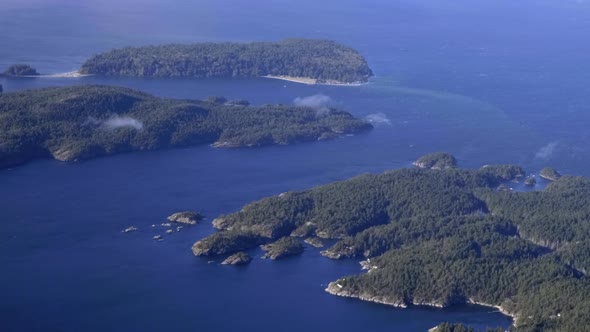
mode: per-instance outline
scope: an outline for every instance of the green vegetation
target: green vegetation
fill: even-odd
[[[526,186],[534,187],[535,186],[537,182],[535,178],[531,176],[526,178],[524,183],[525,183]]]
[[[288,39],[277,42],[231,43],[202,43],[185,45],[177,44],[156,46],[132,47],[117,49],[93,56],[82,65],[81,73],[115,76],[157,77],[225,78],[239,78],[260,77],[268,75],[315,78],[321,81],[335,81],[347,83],[366,82],[372,73],[365,59],[355,50],[332,41],[303,39]]]
[[[199,213],[194,211],[186,211],[182,212],[178,212],[171,215],[166,219],[171,222],[172,222],[188,224],[194,225],[201,221],[204,217]]]
[[[467,326],[463,324],[458,324],[442,323],[435,328],[429,331],[432,332],[478,332],[474,328]],[[487,328],[485,332],[503,332],[505,331],[501,328],[491,329]]]
[[[521,167],[517,165],[487,165],[481,168],[479,172],[483,174],[488,175],[490,179],[497,179],[501,181],[507,181],[516,180],[525,176],[525,170]]]
[[[590,323],[590,279],[586,276],[590,263],[590,178],[565,176],[547,186],[546,190],[526,192],[496,191],[498,185],[524,175],[522,168],[512,165],[501,165],[472,170],[450,168],[441,170],[419,169],[402,169],[378,175],[365,175],[304,191],[286,193],[251,203],[238,212],[217,218],[215,225],[223,230],[200,241],[227,247],[231,253],[231,242],[217,242],[216,238],[226,239],[237,234],[249,234],[256,237],[249,247],[275,240],[292,233],[338,239],[337,243],[323,252],[325,256],[336,258],[364,258],[368,273],[346,277],[330,283],[327,291],[336,295],[352,297],[404,307],[417,304],[448,306],[469,303],[483,303],[499,307],[515,318],[515,331],[583,331]],[[461,328],[447,324],[447,328]]]
[[[244,250],[249,249],[266,242],[266,239],[251,232],[237,231],[227,231],[216,233],[202,240],[195,243],[192,247],[192,251],[195,256],[214,256],[235,253]]]
[[[549,180],[554,181],[560,178],[561,176],[561,174],[554,169],[552,168],[546,167],[541,170],[540,175],[543,178]]]
[[[437,170],[455,167],[457,166],[457,161],[455,157],[447,153],[441,152],[433,153],[421,157],[413,163],[416,167],[428,169],[439,169]]]
[[[309,237],[304,240],[304,242],[314,247],[319,248],[320,248],[324,246],[324,244],[321,238],[317,237]]]
[[[199,144],[212,144],[217,147],[248,147],[275,144],[287,144],[335,137],[345,133],[352,133],[371,129],[371,124],[355,118],[350,114],[332,109],[321,117],[311,108],[280,105],[246,106],[216,99],[212,102],[193,100],[179,100],[159,98],[126,88],[101,86],[75,86],[77,87],[51,88],[0,94],[0,168],[9,167],[40,158],[54,158],[65,161],[79,160],[131,151],[139,151]]]
[[[14,64],[7,68],[3,73],[3,75],[8,76],[14,77],[25,76],[36,76],[40,74],[35,70],[35,69],[28,65],[24,64]]]
[[[298,239],[291,237],[284,237],[274,242],[261,247],[266,252],[263,258],[269,258],[273,260],[295,255],[299,255],[304,251],[304,247]]]

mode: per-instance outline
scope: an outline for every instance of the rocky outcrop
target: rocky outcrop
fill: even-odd
[[[203,219],[203,216],[197,212],[191,211],[187,211],[183,212],[178,212],[173,214],[167,218],[168,221],[172,222],[195,225],[196,224]]]
[[[561,176],[561,174],[559,172],[552,168],[548,167],[542,169],[539,175],[543,178],[550,181],[554,181],[558,180]]]
[[[221,230],[227,230],[232,225],[232,221],[226,218],[220,217],[216,218],[212,221],[213,228],[214,227]]]
[[[222,263],[222,264],[227,265],[245,265],[250,263],[252,259],[251,258],[247,253],[243,252],[239,252],[237,253],[232,255],[225,259]]]
[[[444,169],[453,168],[457,166],[457,161],[455,157],[450,154],[442,152],[438,152],[436,153],[432,153],[421,157],[412,164],[418,168],[427,169],[439,170]]]
[[[385,296],[380,296],[372,294],[365,292],[360,292],[352,291],[348,289],[342,285],[337,281],[333,282],[330,282],[328,286],[325,291],[333,295],[344,297],[356,298],[361,300],[383,304],[384,304],[400,308],[406,308],[407,304],[401,299],[389,298]]]
[[[269,258],[274,260],[290,256],[297,255],[301,254],[304,250],[304,248],[300,241],[292,237],[284,237],[275,242],[265,245],[260,247],[266,252],[263,258]]]
[[[196,242],[192,247],[192,251],[195,256],[211,256],[231,254],[252,248],[258,245],[266,243],[268,239],[259,236],[253,233],[248,232],[221,231]]]
[[[306,222],[306,223],[296,228],[291,234],[291,236],[302,237],[308,237],[314,235],[317,229],[316,225],[310,222]]]
[[[317,237],[315,237],[305,238],[304,242],[314,247],[319,248],[323,247],[324,245],[323,240]]]
[[[138,228],[134,226],[131,226],[121,231],[124,233],[129,233],[137,230]]]
[[[536,179],[534,177],[530,176],[525,179],[524,183],[526,186],[533,187],[536,185]]]
[[[340,252],[331,249],[331,248],[329,249],[324,250],[319,253],[323,256],[328,258],[337,260],[345,258]]]

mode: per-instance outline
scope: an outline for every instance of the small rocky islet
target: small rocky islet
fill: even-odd
[[[204,217],[199,213],[194,211],[185,211],[183,212],[178,212],[173,214],[168,217],[167,218],[168,221],[178,223],[185,224],[194,225],[201,221]]]
[[[544,179],[551,181],[556,181],[562,176],[558,171],[553,168],[549,167],[545,167],[540,171],[539,176],[543,178]]]
[[[246,265],[250,263],[252,259],[250,255],[248,253],[244,252],[239,252],[229,256],[229,257],[224,260],[221,264],[226,265]]]

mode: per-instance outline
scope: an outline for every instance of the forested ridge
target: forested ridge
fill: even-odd
[[[209,255],[202,250],[212,245],[223,248],[228,253],[271,242],[287,235],[338,239],[335,245],[322,252],[325,256],[337,259],[362,258],[369,272],[343,278],[331,283],[327,290],[331,293],[404,307],[417,304],[440,306],[480,303],[497,306],[515,318],[515,331],[584,331],[590,323],[590,283],[586,275],[590,262],[590,180],[583,177],[564,176],[541,191],[522,192],[500,191],[498,185],[508,181],[524,181],[524,169],[515,165],[491,165],[475,170],[454,168],[440,169],[402,169],[375,175],[369,174],[303,191],[285,193],[248,204],[238,212],[218,217],[213,224],[222,231],[195,243],[196,255]],[[443,330],[462,330],[461,326],[445,325]],[[239,246],[232,242],[231,238],[240,238]]]
[[[102,86],[74,86],[76,87],[49,88],[0,94],[0,168],[14,166],[34,159],[51,158],[67,161],[86,159],[123,152],[200,144],[213,144],[220,147],[241,147],[291,143],[333,138],[346,133],[353,133],[371,129],[371,125],[362,120],[354,118],[351,114],[333,109],[320,114],[312,108],[281,105],[248,106],[244,101],[231,102],[219,97],[203,101],[160,98],[126,88]]]
[[[246,78],[268,76],[287,76],[313,78],[321,81],[335,81],[345,83],[366,82],[373,74],[366,61],[356,50],[329,40],[297,39],[289,39],[277,42],[176,44],[136,47],[129,47],[113,50],[93,56],[82,65],[80,72],[84,74],[95,74],[113,76],[158,77],[225,78]]]

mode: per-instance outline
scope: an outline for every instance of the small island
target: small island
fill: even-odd
[[[248,106],[244,101],[231,102],[219,97],[203,101],[160,98],[128,88],[89,85],[29,90],[1,94],[0,106],[0,168],[16,166],[32,160],[52,158],[62,161],[74,161],[133,151],[144,151],[202,144],[223,148],[254,147],[270,145],[286,145],[301,142],[317,141],[370,130],[372,126],[364,120],[356,118],[349,113],[330,108],[319,116],[316,110],[310,107],[281,105]]]
[[[329,40],[299,39],[288,39],[276,42],[172,44],[167,45],[121,48],[93,56],[84,63],[79,71],[83,76],[88,74],[112,76],[156,77],[221,78],[245,78],[266,77],[286,80],[309,84],[324,84],[347,85],[367,82],[373,74],[366,61],[356,50]]]
[[[524,183],[526,186],[533,187],[535,186],[537,182],[535,178],[535,177],[530,176],[525,179]]]
[[[526,172],[518,165],[490,165],[479,169],[448,168],[444,171],[422,168],[400,169],[378,174],[368,174],[302,191],[287,192],[250,203],[238,211],[215,219],[214,225],[221,230],[196,242],[192,251],[197,255],[226,255],[274,242],[265,248],[271,257],[284,241],[302,244],[290,234],[334,239],[336,243],[322,252],[324,256],[336,259],[363,259],[364,272],[332,281],[325,291],[332,294],[404,308],[414,305],[441,307],[469,304],[490,306],[513,318],[516,332],[545,331],[577,331],[590,324],[590,279],[586,276],[590,268],[590,222],[590,177],[562,176],[540,191],[499,191],[495,189],[525,176]],[[440,331],[455,331],[464,328],[453,324],[443,324]]]
[[[452,168],[457,166],[457,161],[455,157],[450,154],[442,152],[438,152],[436,153],[432,153],[421,157],[412,164],[418,168],[427,169],[431,169],[438,170]]]
[[[173,222],[187,224],[194,225],[201,221],[204,217],[200,214],[198,212],[190,211],[186,211],[184,212],[178,212],[173,214],[167,218],[168,221]]]
[[[247,253],[243,252],[238,252],[230,256],[221,263],[224,265],[246,265],[250,263],[252,259]]]
[[[34,68],[29,65],[23,64],[16,64],[9,66],[2,74],[3,76],[12,77],[24,77],[39,76],[40,74]]]
[[[546,167],[541,170],[539,175],[544,179],[551,181],[555,181],[559,179],[561,176],[561,175],[558,171],[554,169],[549,167]]]
[[[261,248],[266,252],[263,258],[269,258],[273,260],[280,259],[285,257],[297,255],[301,254],[304,250],[304,248],[300,241],[296,238],[287,236],[280,239],[272,243],[264,245]]]

